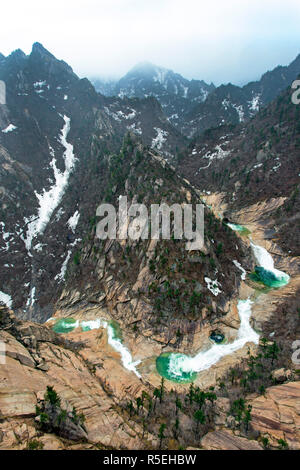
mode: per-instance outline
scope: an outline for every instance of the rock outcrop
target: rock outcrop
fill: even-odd
[[[0,329],[0,341],[4,342],[8,353],[5,357],[5,363],[0,365],[0,449],[24,449],[34,439],[40,440],[45,444],[44,448],[60,449],[72,447],[73,443],[69,441],[61,441],[59,437],[46,434],[42,436],[34,423],[38,401],[45,393],[47,386],[53,386],[61,398],[75,408],[78,414],[82,413],[85,417],[85,425],[88,443],[84,445],[105,447],[120,449],[137,449],[149,446],[156,447],[156,438],[148,435],[149,443],[141,440],[142,430],[136,423],[127,421],[122,415],[119,405],[120,399],[105,386],[105,380],[92,372],[88,361],[83,359],[69,341],[68,346],[46,326],[21,322],[15,319],[12,313],[5,308],[1,307],[0,312],[1,325],[7,325],[6,330]],[[38,335],[31,338],[35,348],[28,349],[22,344],[27,336],[21,336],[24,332],[28,333],[31,327]],[[45,371],[38,368],[38,359],[47,366]],[[102,362],[100,349],[97,350],[98,363]],[[126,393],[128,398],[130,390],[127,384]],[[119,385],[125,379],[118,377]],[[13,335],[18,334],[19,340]],[[33,360],[33,354],[37,360]]]
[[[254,441],[235,435],[232,431],[228,430],[221,430],[208,433],[201,441],[201,445],[204,450],[262,450],[262,448],[258,442]]]
[[[283,439],[288,445],[290,450],[300,450],[300,381],[297,382],[292,382],[268,388],[264,396],[261,396],[251,401],[252,407],[252,423],[253,428],[269,439],[272,446],[279,447],[278,440]]]

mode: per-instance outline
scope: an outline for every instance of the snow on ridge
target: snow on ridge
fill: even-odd
[[[184,85],[181,85],[183,90],[183,97],[186,98],[187,98],[189,87],[185,87]]]
[[[55,281],[56,279],[59,283],[60,282],[64,281],[67,268],[67,266],[71,256],[72,250],[68,250],[67,256],[66,257],[62,265],[60,273],[58,273],[55,277]]]
[[[135,117],[137,113],[136,114],[136,110],[132,109],[129,110],[132,111],[128,114],[127,115],[121,111],[121,110],[117,112],[117,116],[118,115],[122,118],[128,120],[134,119],[134,117]]]
[[[230,106],[230,103],[228,99],[225,99],[222,101],[222,105],[226,111]]]
[[[248,102],[249,104],[249,110],[254,112],[258,112],[260,108],[260,94],[256,94],[258,95],[253,96],[252,100]]]
[[[76,212],[71,216],[67,222],[67,224],[72,231],[75,232],[80,216],[80,214],[78,210],[76,210]]]
[[[26,306],[26,307],[30,307],[33,306],[36,300],[35,294],[36,290],[36,287],[33,287],[30,292],[30,294],[27,301]]]
[[[46,85],[46,81],[38,81],[33,84],[34,88],[40,88]]]
[[[204,159],[208,159],[209,160],[208,164],[204,167],[200,167],[197,171],[196,173],[197,175],[200,171],[200,170],[208,168],[214,160],[224,159],[225,158],[229,155],[230,155],[231,151],[227,151],[223,149],[222,149],[221,145],[217,145],[215,148],[215,152],[208,151],[203,157]],[[224,145],[228,143],[229,142],[225,142],[221,144]]]
[[[222,286],[221,285],[217,280],[214,281],[207,277],[204,278],[207,285],[208,290],[213,293],[214,296],[216,296],[220,293],[223,292],[218,288]]]
[[[163,68],[158,68],[158,66],[155,70],[155,75],[153,78],[154,81],[158,81],[165,89],[167,86],[166,81],[166,77],[168,74],[168,70]]]
[[[18,126],[12,125],[14,124],[9,124],[6,128],[1,131],[4,133],[8,133],[13,131],[18,128],[16,127]]]
[[[138,135],[142,135],[142,131],[141,127],[136,127],[136,123],[134,123],[129,126],[127,126],[127,129],[132,132]],[[139,125],[141,125],[140,121],[138,124]]]
[[[127,113],[126,115],[123,111],[119,110],[115,112],[108,108],[109,107],[104,107],[105,110],[107,114],[117,121],[121,122],[123,120],[121,119],[131,120],[135,118],[137,114],[136,110],[132,108],[127,108],[128,115]]]
[[[166,141],[166,137],[168,136],[168,132],[165,131],[159,128],[156,128],[155,126],[154,130],[156,131],[157,135],[156,137],[152,139],[152,141],[151,148],[155,148],[159,150],[161,149],[164,142]]]
[[[242,280],[245,280],[246,278],[246,273],[247,275],[246,271],[237,260],[233,260],[234,265],[242,272],[241,277]]]
[[[244,120],[244,112],[243,107],[242,105],[238,105],[234,104],[232,105],[237,112],[239,116],[239,122],[243,122]]]
[[[1,291],[0,292],[0,302],[1,302],[7,306],[9,308],[13,307],[12,306],[12,299],[10,295],[5,293]]]
[[[62,173],[57,167],[53,150],[50,146],[50,153],[53,158],[49,165],[53,168],[55,183],[47,192],[45,188],[41,194],[35,193],[39,203],[38,216],[32,216],[28,219],[24,219],[28,225],[25,242],[25,245],[29,253],[31,248],[33,239],[38,235],[43,233],[54,211],[61,201],[68,183],[70,174],[75,164],[76,158],[73,151],[73,145],[66,140],[70,130],[70,118],[64,115],[63,117],[64,123],[59,139],[65,150],[63,156],[65,164],[65,169]]]

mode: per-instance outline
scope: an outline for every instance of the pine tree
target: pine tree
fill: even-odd
[[[162,423],[159,429],[158,437],[160,440],[159,449],[163,448],[162,447],[162,443],[163,439],[165,439],[166,435],[165,437],[164,432],[166,428],[166,424]]]

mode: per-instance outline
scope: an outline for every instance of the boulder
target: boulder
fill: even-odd
[[[272,371],[272,375],[271,373],[273,380],[277,383],[283,383],[291,379],[293,374],[291,370],[286,370],[288,369],[280,368],[282,369],[279,369]]]

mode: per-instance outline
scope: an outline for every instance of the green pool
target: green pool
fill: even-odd
[[[156,360],[156,367],[159,374],[163,377],[174,382],[183,383],[189,383],[194,381],[197,377],[197,373],[192,371],[190,372],[184,372],[179,368],[174,372],[170,366],[170,358],[174,359],[174,357],[179,360],[186,358],[185,354],[175,353],[162,353]]]
[[[251,274],[250,273],[250,278],[255,281],[258,282],[263,283],[265,286],[273,288],[277,288],[285,286],[289,281],[289,276],[285,273],[277,270],[271,271],[259,266],[255,266],[255,272]]]
[[[74,330],[78,325],[78,321],[72,318],[64,318],[57,320],[52,329],[57,333],[63,334],[68,333]]]
[[[108,324],[111,326],[113,333],[113,339],[118,340],[121,342],[123,341],[123,336],[121,328],[118,322],[114,320],[113,320]]]
[[[239,224],[229,223],[227,223],[227,227],[228,226],[233,230],[239,232],[240,234],[244,236],[248,236],[251,232],[245,227]]]

